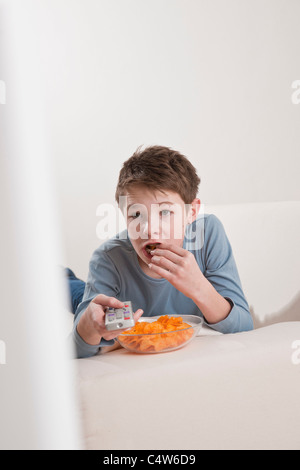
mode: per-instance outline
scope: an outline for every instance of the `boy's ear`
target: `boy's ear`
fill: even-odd
[[[190,205],[188,216],[187,218],[187,222],[190,224],[196,219],[199,213],[200,209],[201,203],[200,199],[196,198],[195,198]]]

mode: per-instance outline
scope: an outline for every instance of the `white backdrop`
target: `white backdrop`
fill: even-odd
[[[102,242],[96,237],[96,209],[102,202],[113,202],[118,173],[123,161],[129,157],[139,145],[167,145],[184,153],[197,167],[201,180],[199,196],[205,204],[216,204],[300,200],[299,173],[300,138],[300,105],[292,102],[292,83],[300,77],[300,0],[46,0],[39,2],[33,13],[38,18],[37,31],[40,53],[38,58],[45,88],[50,150],[52,155],[60,209],[66,257],[62,262],[70,266],[79,276],[86,277],[91,251]]]

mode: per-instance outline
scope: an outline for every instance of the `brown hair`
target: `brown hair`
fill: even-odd
[[[131,157],[124,163],[120,173],[115,195],[117,203],[119,201],[119,197],[125,195],[125,191],[134,185],[144,185],[151,189],[160,191],[167,190],[177,192],[181,197],[185,204],[189,204],[196,198],[200,181],[195,168],[185,156],[176,151],[164,146],[151,146],[142,150],[140,146]]]

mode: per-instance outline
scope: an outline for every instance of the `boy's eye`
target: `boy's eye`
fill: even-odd
[[[140,211],[137,211],[133,213],[128,216],[131,217],[135,219],[136,218],[140,217],[141,214]]]
[[[162,216],[170,216],[171,215],[171,211],[166,209],[164,210],[162,210],[161,213]]]

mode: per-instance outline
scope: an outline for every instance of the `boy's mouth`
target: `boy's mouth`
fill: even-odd
[[[155,250],[160,243],[149,243],[151,244],[147,244],[143,247],[143,251],[147,257],[147,258],[151,259],[152,255],[151,256],[151,251]]]

